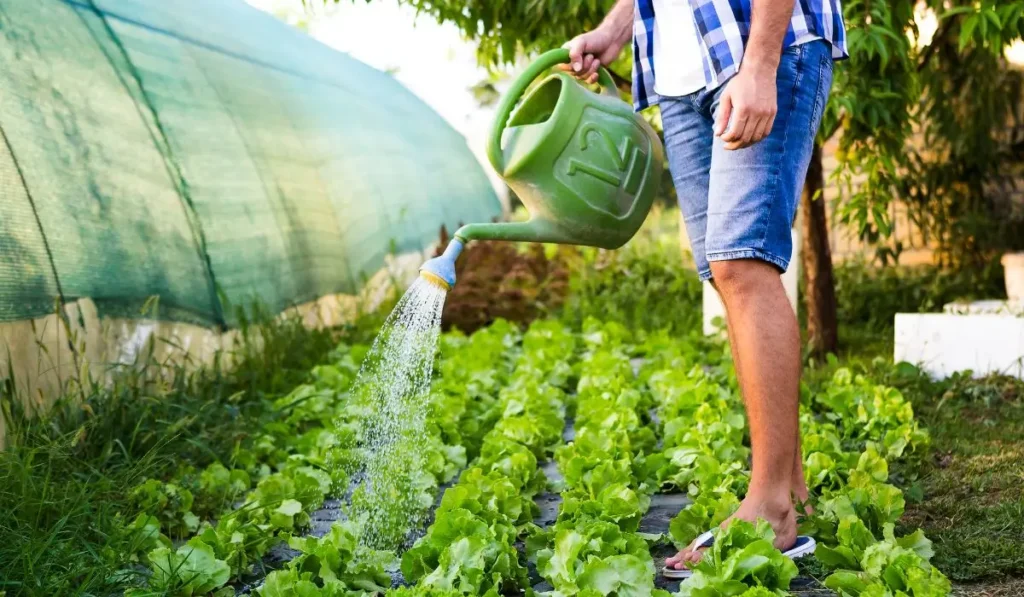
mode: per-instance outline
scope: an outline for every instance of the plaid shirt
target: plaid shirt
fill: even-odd
[[[707,91],[719,86],[738,71],[750,29],[751,0],[689,0],[700,39]],[[833,59],[847,58],[846,34],[839,0],[795,0],[794,14],[784,40],[784,48],[809,37],[824,39],[832,44]],[[633,93],[635,110],[639,111],[658,102],[658,97],[654,90],[655,77],[654,52],[654,15],[653,0],[634,0],[634,58]]]

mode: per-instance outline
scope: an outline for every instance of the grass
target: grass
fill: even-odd
[[[935,564],[956,582],[998,581],[1024,575],[1024,463],[1024,383],[1014,379],[995,376],[980,380],[957,378],[944,383],[930,384],[926,393],[911,392],[918,415],[932,432],[933,454],[916,472],[922,500],[908,505],[904,520],[909,527],[920,526],[935,543]]]
[[[908,503],[897,534],[920,527],[933,542],[935,553],[932,562],[957,585],[959,595],[1024,595],[1024,499],[1024,382],[1000,375],[975,380],[966,374],[935,382],[914,367],[893,364],[890,358],[860,352],[808,370],[807,377],[812,384],[827,380],[836,366],[851,367],[889,385],[900,388],[913,403],[916,417],[931,433],[931,448],[925,458],[894,467],[892,481],[903,488]]]
[[[164,368],[156,381],[153,368],[130,369],[116,376],[112,385],[70,389],[44,417],[30,418],[20,411],[11,378],[0,382],[0,400],[8,425],[8,445],[0,457],[0,594],[37,596],[111,594],[122,590],[137,572],[135,563],[126,558],[136,538],[123,529],[136,515],[128,495],[131,489],[146,478],[164,478],[183,466],[202,467],[217,460],[229,465],[233,452],[252,439],[250,434],[269,416],[272,399],[302,383],[315,363],[322,362],[343,334],[359,342],[376,330],[376,318],[364,318],[358,328],[306,330],[298,316],[275,319],[256,309],[241,321],[242,340],[230,356],[235,365],[229,370],[219,358],[213,366],[200,369]]]

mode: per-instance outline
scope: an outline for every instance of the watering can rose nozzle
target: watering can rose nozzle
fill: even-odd
[[[441,256],[430,259],[422,265],[419,271],[420,277],[442,288],[447,291],[454,287],[456,280],[455,261],[463,249],[465,241],[456,236],[450,242]]]

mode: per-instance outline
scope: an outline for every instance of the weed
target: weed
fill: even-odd
[[[125,369],[112,376],[111,384],[70,387],[47,414],[32,418],[20,409],[13,378],[0,384],[0,402],[8,427],[7,447],[0,456],[0,590],[10,595],[70,595],[103,594],[122,589],[138,572],[132,557],[138,537],[125,529],[137,513],[128,493],[146,478],[162,479],[184,466],[201,467],[216,461],[230,463],[232,453],[252,439],[250,434],[271,414],[271,400],[305,381],[311,368],[335,347],[340,332],[363,339],[377,323],[371,318],[345,330],[308,330],[297,315],[274,318],[261,309],[251,309],[241,319],[241,337],[232,353],[218,355],[211,367],[197,369],[166,363]]]

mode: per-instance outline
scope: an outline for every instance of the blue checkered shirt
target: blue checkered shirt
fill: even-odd
[[[751,0],[688,0],[694,13],[694,20],[700,40],[707,90],[715,89],[738,71],[750,30]],[[848,58],[845,29],[839,0],[795,0],[794,14],[784,40],[784,47],[788,47],[799,40],[811,37],[824,39],[832,45],[833,59]],[[633,87],[634,107],[638,111],[659,102],[654,89],[655,78],[654,51],[654,22],[656,17],[652,0],[634,0]]]

